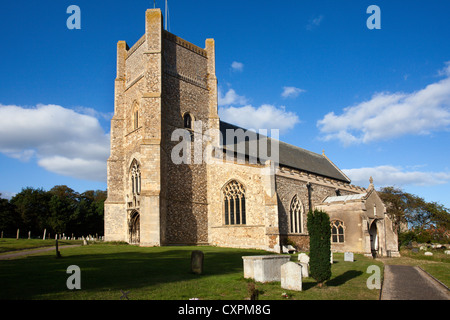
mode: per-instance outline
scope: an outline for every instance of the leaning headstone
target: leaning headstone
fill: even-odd
[[[302,277],[304,278],[308,278],[309,276],[309,265],[308,263],[304,263],[300,262],[298,263],[302,268],[301,267]]]
[[[344,255],[344,261],[352,262],[354,261],[354,257],[353,252],[345,252]]]
[[[299,263],[302,267],[302,276],[305,277],[309,277],[309,267],[310,257],[305,253],[301,253],[298,255],[298,259]]]
[[[281,266],[281,288],[289,290],[302,291],[302,266],[296,263],[292,262],[287,262]]]
[[[432,252],[428,252],[428,251],[423,254],[426,256],[433,256],[433,253]]]
[[[191,271],[196,274],[202,274],[203,272],[203,267],[204,255],[202,251],[196,250],[192,252],[191,257]]]
[[[446,250],[443,252],[447,255],[450,255],[450,250]]]

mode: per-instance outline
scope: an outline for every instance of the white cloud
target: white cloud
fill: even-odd
[[[323,20],[324,16],[322,15],[319,16],[311,19],[310,18],[309,22],[306,27],[307,30],[312,30],[320,25]]]
[[[446,66],[442,69],[438,71],[438,75],[441,76],[445,76],[450,77],[450,61],[448,61],[444,63],[445,65]]]
[[[244,65],[244,64],[240,62],[239,62],[236,61],[232,62],[231,66],[234,71],[243,71]]]
[[[374,141],[390,139],[406,135],[426,135],[436,131],[448,129],[450,125],[450,64],[445,69],[447,77],[435,83],[430,84],[423,89],[412,93],[382,93],[376,94],[368,101],[362,102],[355,106],[344,108],[341,115],[337,115],[333,112],[328,113],[324,118],[318,121],[317,125],[323,135],[322,137],[325,141],[332,140],[339,140],[345,145],[360,143],[368,143]]]
[[[367,186],[371,175],[373,178],[375,187],[390,186],[403,186],[408,185],[425,186],[429,186],[450,183],[450,172],[436,172],[416,171],[408,171],[403,168],[389,165],[384,165],[382,166],[351,169],[343,169],[342,171],[351,179],[353,184],[363,186]]]
[[[38,164],[47,170],[61,175],[75,177],[81,179],[99,181],[106,181],[106,161],[103,159],[97,160],[93,159],[73,158],[69,158],[62,156],[54,156],[52,157],[46,157],[38,160]]]
[[[13,198],[17,193],[6,191],[0,191],[0,199],[4,199],[11,200],[11,198]]]
[[[56,105],[38,105],[32,109],[13,105],[0,105],[0,152],[23,161],[29,161],[36,158],[38,164],[47,170],[55,173],[77,178],[98,181],[106,181],[106,161],[109,155],[110,143],[109,134],[105,133],[99,123],[98,119],[91,115],[81,114],[73,110]]]
[[[80,106],[73,109],[78,113],[84,114],[87,115],[94,117],[98,119],[107,120],[105,121],[110,121],[114,114],[113,112],[106,113],[102,112],[100,112],[92,108],[84,107]]]
[[[284,106],[278,108],[272,105],[264,104],[257,108],[250,105],[242,106],[244,107],[225,107],[219,108],[219,115],[222,120],[242,127],[246,129],[253,129],[257,130],[262,129],[278,129],[282,132],[293,128],[296,124],[300,122],[298,117],[295,113],[286,111]]]
[[[284,98],[294,98],[298,96],[301,93],[305,92],[305,90],[299,88],[287,86],[285,87],[283,87],[283,91],[281,95]]]
[[[244,105],[247,103],[247,99],[243,96],[239,96],[233,89],[229,89],[225,95],[225,97],[219,87],[218,94],[218,104],[219,106],[240,105]]]

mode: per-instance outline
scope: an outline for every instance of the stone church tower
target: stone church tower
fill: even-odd
[[[338,251],[352,251],[372,255],[396,255],[397,238],[385,208],[373,187],[366,189],[352,185],[350,180],[324,153],[318,154],[220,121],[217,108],[217,79],[215,73],[215,45],[212,39],[206,39],[205,48],[201,48],[178,37],[163,29],[163,18],[160,9],[148,9],[145,15],[145,33],[130,49],[123,40],[117,43],[117,76],[115,82],[114,116],[111,121],[111,153],[108,162],[108,195],[105,205],[105,241],[123,241],[144,246],[179,245],[215,245],[225,247],[261,249],[280,252],[284,244],[293,243],[301,250],[309,250],[309,237],[307,229],[307,212],[316,208],[323,208],[330,215],[332,226],[332,249]],[[188,142],[191,158],[178,164],[173,157],[181,141]],[[278,155],[275,159],[267,155],[264,149],[273,151]],[[184,135],[174,137],[174,133],[181,131]]]
[[[148,246],[171,244],[199,244],[208,242],[207,173],[207,164],[183,165],[175,165],[171,160],[171,151],[176,142],[171,142],[171,133],[178,128],[186,128],[192,131],[194,121],[202,120],[202,131],[212,128],[219,128],[219,120],[217,112],[217,80],[215,74],[215,51],[213,39],[207,39],[204,50],[164,30],[161,9],[148,9],[145,15],[145,33],[130,49],[125,41],[119,41],[117,45],[117,76],[115,82],[115,98],[114,115],[111,122],[111,153],[108,162],[108,197],[105,203],[105,240],[110,241],[123,241]]]

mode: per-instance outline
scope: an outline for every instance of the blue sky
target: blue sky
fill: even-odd
[[[376,187],[392,185],[450,207],[450,24],[448,17],[450,2],[434,0],[428,1],[280,1],[191,1],[169,0],[170,31],[203,48],[206,38],[214,38],[216,45],[216,71],[220,87],[219,114],[222,119],[247,127],[280,128],[281,140],[318,153],[323,152],[351,178],[354,184],[367,187],[372,175]],[[80,192],[91,189],[106,189],[106,160],[109,154],[109,133],[113,107],[117,41],[124,40],[131,46],[143,35],[145,10],[153,7],[153,1],[17,1],[0,3],[0,30],[2,42],[0,53],[0,191],[4,196],[10,196],[28,186],[49,189],[55,185],[65,184]],[[70,15],[66,11],[71,4],[81,8],[81,29],[69,30],[65,24]],[[381,29],[368,30],[366,22],[371,15],[365,11],[373,3],[381,9]],[[164,1],[156,2],[164,13]]]

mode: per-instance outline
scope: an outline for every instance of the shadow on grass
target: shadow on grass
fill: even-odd
[[[172,282],[197,280],[201,278],[216,277],[227,275],[241,277],[243,269],[242,256],[260,254],[260,251],[226,250],[211,247],[205,248],[199,248],[205,253],[204,268],[204,273],[200,275],[192,274],[190,267],[191,252],[199,247],[166,248],[143,248],[127,246],[112,248],[88,246],[75,249],[67,249],[62,251],[62,258],[58,259],[53,254],[31,256],[21,259],[0,261],[0,282],[2,286],[0,293],[0,299],[38,299],[45,295],[60,294],[68,291],[66,281],[70,275],[66,271],[70,265],[76,265],[80,267],[82,291],[123,290],[142,288]]]
[[[349,270],[342,274],[335,277],[335,278],[331,279],[325,283],[326,288],[327,287],[335,287],[343,285],[345,283],[350,280],[358,277],[362,275],[363,273],[364,272],[353,270]],[[305,291],[318,286],[318,282],[312,281],[306,281],[302,283],[302,287],[303,291]],[[309,279],[313,280],[312,278]]]
[[[326,285],[329,286],[339,286],[354,278],[361,276],[363,273],[362,271],[350,270],[326,282]]]

